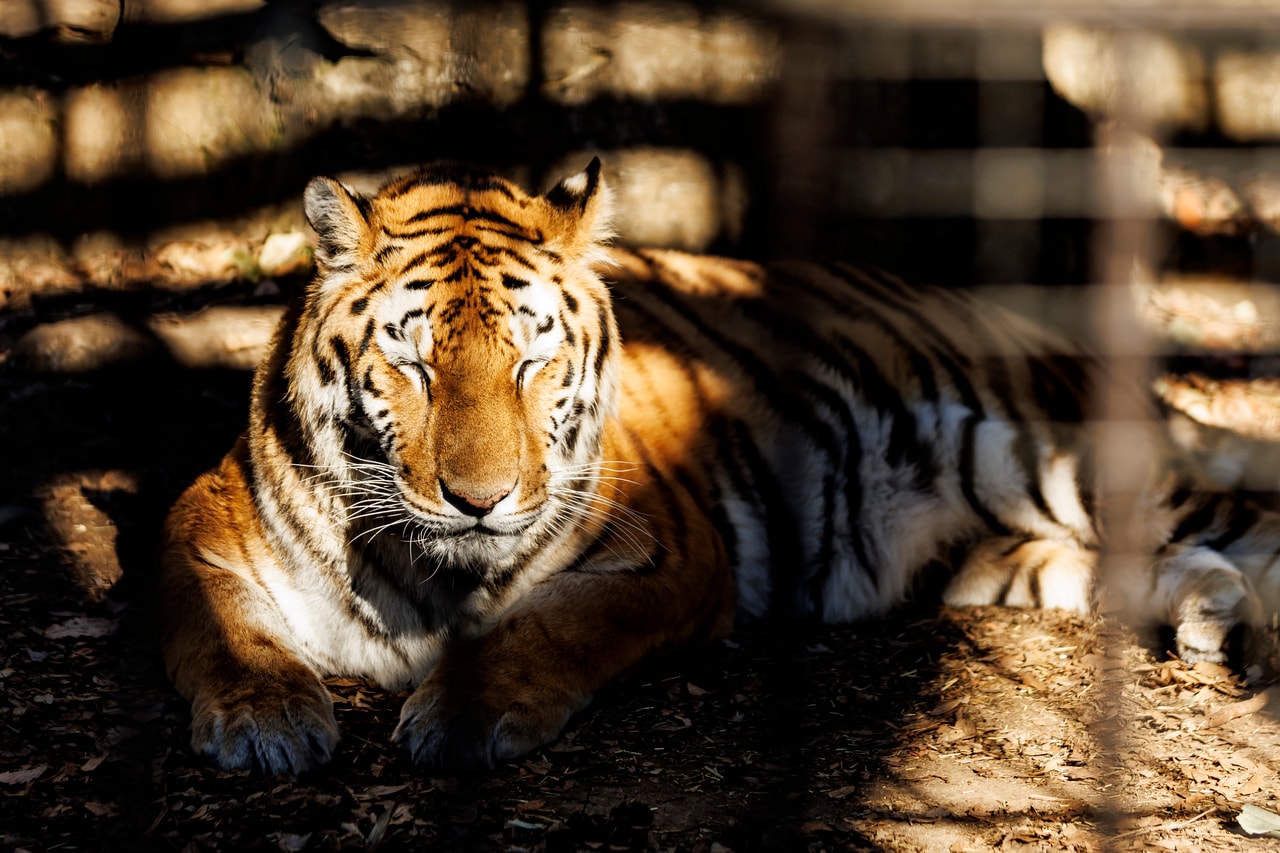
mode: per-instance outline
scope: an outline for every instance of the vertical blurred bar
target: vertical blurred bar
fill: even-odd
[[[1144,395],[1140,391],[1149,384],[1150,344],[1138,317],[1133,292],[1135,270],[1152,268],[1148,261],[1152,245],[1154,222],[1147,195],[1137,184],[1142,174],[1140,140],[1149,129],[1141,126],[1140,76],[1129,36],[1122,33],[1117,48],[1119,92],[1114,126],[1099,129],[1095,152],[1098,209],[1094,253],[1097,286],[1091,288],[1094,343],[1102,361],[1095,387],[1097,513],[1103,535],[1099,559],[1099,578],[1103,581],[1141,572],[1151,558],[1151,548],[1137,523],[1142,492],[1156,464]],[[1120,731],[1110,720],[1120,707],[1121,681],[1107,680],[1101,695],[1105,706],[1092,726],[1106,770],[1122,769]],[[1102,826],[1114,836],[1121,815],[1110,805],[1099,815]]]
[[[840,33],[836,27],[793,26],[785,39],[785,67],[778,93],[773,146],[775,152],[774,209],[787,212],[772,219],[770,254],[779,257],[809,257],[818,255],[823,215],[830,202],[830,195],[836,174],[834,136],[835,115],[832,76],[837,66]]]

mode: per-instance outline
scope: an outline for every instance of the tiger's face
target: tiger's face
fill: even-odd
[[[357,525],[382,527],[422,548],[435,562],[485,569],[510,560],[558,530],[557,515],[571,511],[598,447],[602,422],[612,405],[616,332],[607,293],[592,267],[604,228],[606,196],[596,163],[543,196],[528,196],[511,183],[443,167],[398,180],[367,200],[327,178],[314,180],[305,193],[307,216],[320,237],[317,281],[309,292],[288,368],[293,396],[320,403],[310,418],[318,465],[337,474]]]

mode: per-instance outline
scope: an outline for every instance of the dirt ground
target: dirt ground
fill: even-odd
[[[605,693],[551,746],[489,775],[464,779],[426,778],[388,743],[403,696],[386,695],[355,681],[330,681],[344,738],[332,765],[296,780],[220,772],[190,753],[187,708],[166,683],[150,634],[148,574],[158,519],[178,489],[223,452],[244,421],[247,375],[153,367],[40,377],[0,366],[0,850],[275,850],[606,851],[1067,850],[1280,850],[1280,841],[1245,836],[1234,819],[1242,803],[1277,810],[1280,787],[1280,689],[1266,689],[1276,668],[1274,634],[1265,637],[1260,668],[1187,667],[1160,650],[1159,638],[1138,639],[1110,621],[998,609],[956,612],[922,601],[882,620],[829,629],[756,629],[660,663]]]

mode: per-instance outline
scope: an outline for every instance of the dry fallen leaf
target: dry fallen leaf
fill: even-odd
[[[37,779],[49,769],[47,764],[36,765],[36,766],[19,770],[0,773],[0,784],[27,784]]]
[[[1248,804],[1245,804],[1238,817],[1238,823],[1245,832],[1251,835],[1264,835],[1280,838],[1280,815],[1265,809]]]
[[[43,633],[47,638],[54,639],[69,637],[99,637],[108,636],[114,633],[119,624],[118,620],[95,617],[79,616],[51,626],[45,629]]]

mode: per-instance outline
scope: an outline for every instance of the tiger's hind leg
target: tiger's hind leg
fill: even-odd
[[[1263,606],[1253,584],[1245,574],[1221,552],[1205,546],[1171,546],[1163,551],[1153,567],[1153,590],[1148,602],[1148,617],[1171,625],[1175,629],[1176,648],[1180,658],[1189,663],[1202,662],[1225,663],[1228,634],[1237,626],[1256,627],[1263,623]]]
[[[1009,536],[982,540],[971,548],[943,594],[944,603],[954,606],[1003,605],[1017,607],[1038,607],[1057,608],[1083,613],[1092,610],[1096,553],[1071,540],[1053,540]]]

